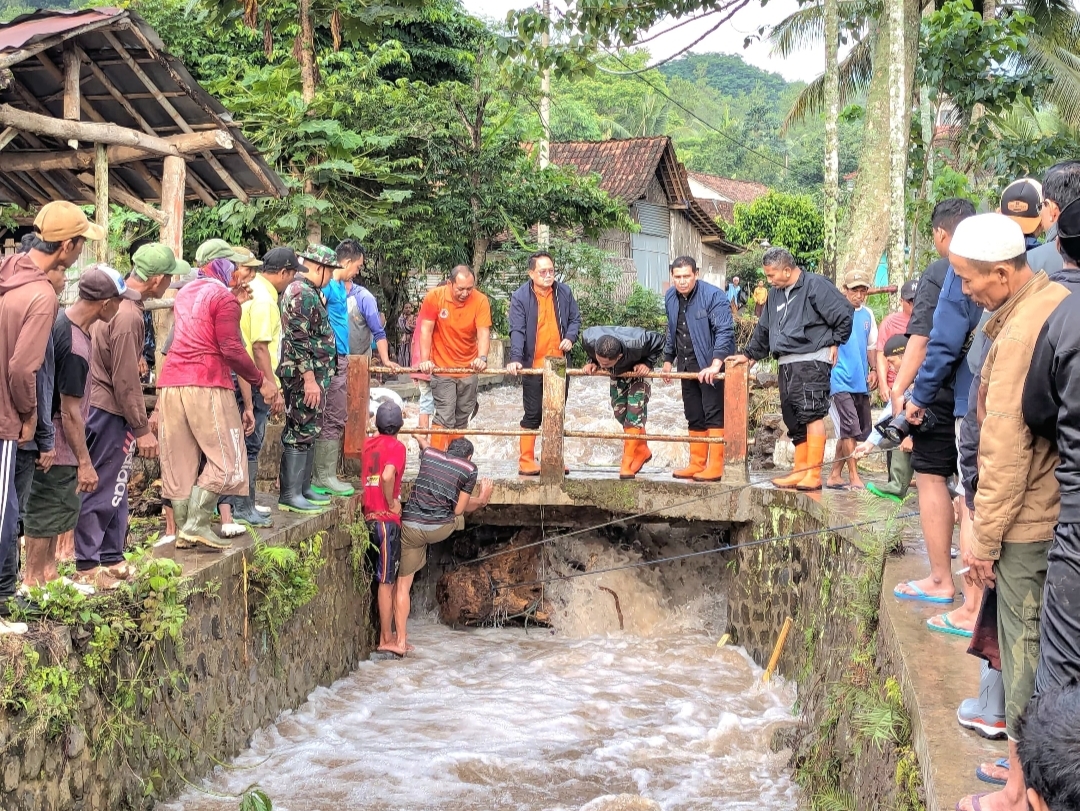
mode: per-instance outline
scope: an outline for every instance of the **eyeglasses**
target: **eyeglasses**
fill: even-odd
[[[552,267],[552,269],[538,269],[534,271],[538,275],[542,277],[555,276],[555,271]]]

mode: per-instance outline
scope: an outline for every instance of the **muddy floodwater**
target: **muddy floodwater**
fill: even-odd
[[[554,586],[555,628],[454,630],[423,616],[410,627],[416,653],[403,661],[363,662],[352,675],[313,693],[305,705],[253,736],[251,748],[196,789],[159,808],[175,811],[235,811],[236,795],[255,782],[269,794],[277,811],[313,811],[438,809],[448,811],[701,811],[705,809],[796,809],[799,792],[789,777],[786,752],[771,753],[769,743],[775,728],[791,723],[795,690],[779,681],[764,687],[760,671],[739,647],[716,648],[723,612],[723,596],[702,593],[696,578],[680,577],[677,607],[659,574],[650,569],[634,569]],[[634,560],[633,554],[596,543],[580,543],[560,553],[609,565]],[[612,597],[600,585],[619,594],[625,629],[620,631]]]

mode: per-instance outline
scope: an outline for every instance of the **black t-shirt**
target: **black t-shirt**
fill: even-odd
[[[945,277],[950,266],[949,260],[940,258],[927,267],[918,284],[912,312],[908,325],[906,333],[908,337],[915,335],[929,338],[933,323],[933,318]]]
[[[88,394],[89,360],[80,353],[86,351],[90,343],[90,338],[71,322],[64,310],[58,314],[52,332],[55,357],[55,382],[53,396],[52,412],[54,416],[60,413],[60,398],[61,394],[71,397],[86,398]],[[73,333],[75,329],[79,331],[80,347],[73,347]]]

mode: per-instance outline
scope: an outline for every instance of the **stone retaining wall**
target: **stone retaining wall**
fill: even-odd
[[[0,806],[5,811],[109,811],[152,808],[153,799],[170,795],[245,748],[252,733],[276,719],[283,710],[300,706],[313,689],[347,675],[371,648],[371,598],[356,591],[350,563],[352,504],[343,505],[264,536],[267,543],[294,543],[326,530],[322,550],[327,560],[318,577],[318,594],[282,627],[275,649],[260,628],[245,620],[249,604],[244,592],[244,565],[252,549],[237,549],[199,568],[193,577],[196,588],[216,586],[216,597],[196,593],[189,601],[181,654],[170,646],[160,666],[183,673],[177,689],[152,696],[140,710],[146,732],[109,757],[92,758],[92,746],[104,732],[95,726],[102,697],[90,688],[83,688],[81,714],[65,733],[52,741],[36,735],[3,751]],[[53,626],[48,641],[38,636],[37,647],[54,662],[68,660],[72,669],[79,667],[66,626]],[[21,718],[0,714],[0,751],[11,738]],[[153,796],[144,796],[147,777],[154,781]]]

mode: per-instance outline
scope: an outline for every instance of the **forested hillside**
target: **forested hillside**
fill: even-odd
[[[559,140],[618,138],[665,134],[673,137],[680,158],[690,170],[756,181],[784,191],[808,193],[820,198],[823,180],[824,118],[815,117],[785,133],[782,129],[783,116],[803,86],[747,64],[740,56],[725,54],[693,54],[670,63],[655,71],[623,76],[650,63],[648,51],[638,50],[602,59],[594,76],[573,81],[559,80],[554,83],[552,109],[553,137]],[[853,107],[840,125],[840,170],[843,175],[855,170],[862,132],[859,107]]]

